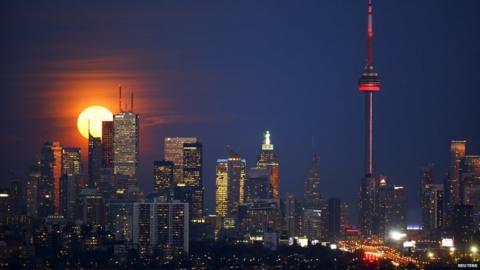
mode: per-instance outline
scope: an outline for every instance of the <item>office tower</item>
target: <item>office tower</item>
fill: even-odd
[[[183,203],[176,201],[168,202],[156,199],[154,202],[136,202],[133,206],[133,243],[139,245],[141,253],[145,253],[150,251],[154,248],[159,247],[168,257],[172,257],[179,252],[184,252],[188,253],[189,249],[189,207],[187,203]]]
[[[198,138],[192,137],[166,137],[164,140],[164,160],[168,160],[173,162],[175,167],[174,174],[174,179],[176,184],[183,183],[183,163],[184,159],[183,154],[183,148],[184,144],[189,143],[196,143]]]
[[[327,214],[328,218],[328,229],[327,227],[328,234],[328,238],[333,241],[338,240],[341,234],[341,201],[337,198],[330,198],[328,201],[328,210]]]
[[[114,134],[113,121],[103,121],[102,124],[102,135],[101,139],[102,145],[102,168],[112,168],[113,170],[113,144]]]
[[[188,196],[192,199],[188,201],[191,205],[191,218],[200,218],[204,216],[204,202],[203,175],[203,156],[202,145],[199,141],[195,143],[184,143],[183,148],[183,184],[189,189],[186,189],[192,193]]]
[[[105,226],[106,209],[105,200],[101,194],[95,189],[87,188],[80,191],[79,195],[80,211],[80,217],[84,224],[90,224],[96,226]]]
[[[372,0],[368,0],[368,5],[367,52],[367,62],[363,72],[359,80],[359,91],[365,94],[365,135],[365,173],[361,181],[360,191],[359,220],[360,228],[364,236],[369,236],[374,234],[375,207],[375,198],[376,182],[374,170],[375,169],[374,158],[374,131],[373,122],[374,118],[373,107],[373,94],[380,91],[380,80],[378,75],[373,66],[372,48],[373,38],[373,11]]]
[[[174,163],[171,161],[161,160],[159,161],[154,161],[153,172],[153,190],[163,196],[170,197],[174,182]]]
[[[447,212],[451,214],[454,208],[455,204],[461,203],[460,192],[460,166],[461,160],[465,157],[466,153],[466,140],[452,140],[450,144],[450,161],[447,178],[445,182],[445,196],[446,208]]]
[[[138,161],[139,149],[139,115],[131,111],[127,112],[121,111],[121,112],[113,116],[113,171],[117,178],[122,179],[123,185],[138,185],[137,180]]]
[[[285,229],[289,237],[301,236],[302,222],[302,218],[303,214],[302,209],[300,202],[296,199],[292,193],[287,193],[285,201]]]
[[[386,239],[391,231],[399,231],[404,232],[406,229],[406,203],[404,190],[404,186],[388,185],[385,178],[382,178],[379,183],[377,193],[377,221],[375,231],[380,237]]]
[[[469,251],[472,240],[475,234],[475,224],[473,218],[473,207],[470,205],[458,204],[454,207],[452,223],[453,230],[453,234],[455,241],[455,248],[460,252]]]
[[[27,174],[26,195],[26,212],[27,216],[32,217],[37,217],[38,215],[39,199],[40,201],[38,186],[41,181],[42,177],[40,160],[34,161],[29,169]]]
[[[97,137],[93,137],[90,133],[89,135],[88,144],[88,182],[87,184],[88,188],[97,188],[97,183],[100,179],[100,170],[102,167],[103,158],[102,157],[102,145],[101,138]]]
[[[304,185],[304,207],[308,209],[319,209],[321,203],[320,182],[320,167],[318,155],[314,154]]]
[[[217,159],[216,166],[216,182],[215,205],[215,212],[217,216],[223,217],[227,217],[228,201],[228,163],[227,159]]]
[[[279,163],[274,150],[274,146],[271,142],[270,137],[270,132],[266,131],[264,134],[264,141],[262,145],[262,149],[257,162],[257,167],[262,168],[266,168],[270,169],[271,177],[270,177],[272,189],[273,198],[278,199],[279,197]]]
[[[247,178],[244,185],[244,202],[250,202],[254,200],[261,199],[273,199],[273,189],[271,183],[271,173],[269,168],[262,168],[254,167],[248,169]]]
[[[423,196],[422,200],[424,203],[422,207],[422,224],[423,230],[425,234],[431,237],[435,235],[444,225],[444,185],[440,184],[431,184],[423,190]]]
[[[327,217],[327,211],[324,209],[304,209],[303,214],[304,214],[303,221],[303,235],[309,239],[310,241],[315,240],[322,240],[326,239],[325,226],[325,221]]]
[[[81,152],[80,148],[72,147],[64,147],[62,150],[62,163],[61,192],[61,209],[60,213],[64,215],[66,218],[73,219],[76,217],[76,209],[82,174],[81,169]]]
[[[238,212],[238,206],[243,203],[244,199],[244,184],[246,176],[246,161],[240,157],[241,156],[232,150],[233,149],[228,148],[227,171],[228,169],[227,182],[228,187],[227,190],[227,217],[235,218]]]

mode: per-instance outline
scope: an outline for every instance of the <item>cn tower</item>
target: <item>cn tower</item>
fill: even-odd
[[[362,180],[360,194],[360,228],[363,234],[367,236],[375,234],[374,221],[376,216],[375,205],[375,197],[376,183],[374,173],[375,168],[374,163],[374,133],[373,135],[374,127],[373,122],[374,118],[373,103],[373,94],[380,91],[380,80],[378,75],[373,66],[373,56],[372,52],[373,38],[373,13],[372,0],[368,0],[368,17],[367,40],[367,61],[362,74],[359,80],[359,91],[365,94],[365,166],[365,174]]]

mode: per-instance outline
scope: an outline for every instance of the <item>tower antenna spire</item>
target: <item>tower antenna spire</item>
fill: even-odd
[[[131,91],[131,105],[130,110],[133,114],[134,97],[133,88]]]
[[[367,65],[369,66],[373,64],[373,55],[372,51],[373,35],[373,11],[372,0],[368,0],[368,23],[367,42]]]
[[[122,87],[123,86],[119,85],[119,111],[122,112]]]

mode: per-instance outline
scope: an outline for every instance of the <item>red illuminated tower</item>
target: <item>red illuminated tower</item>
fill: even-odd
[[[367,41],[367,62],[363,72],[359,80],[359,91],[365,94],[365,115],[366,119],[365,134],[365,174],[361,182],[359,215],[360,219],[360,228],[364,236],[370,236],[375,234],[375,216],[376,218],[375,204],[376,182],[374,174],[374,149],[373,145],[374,141],[373,126],[373,121],[374,117],[373,110],[373,93],[380,91],[380,80],[378,75],[373,66],[372,44],[373,42],[373,23],[372,19],[373,13],[372,0],[368,0],[368,18]]]

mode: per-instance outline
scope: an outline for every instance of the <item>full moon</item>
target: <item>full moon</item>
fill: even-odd
[[[112,121],[113,117],[112,113],[106,108],[102,106],[90,106],[82,111],[78,117],[77,122],[77,126],[80,132],[83,137],[88,138],[89,136],[89,129],[90,133],[93,137],[102,137],[102,121]]]

